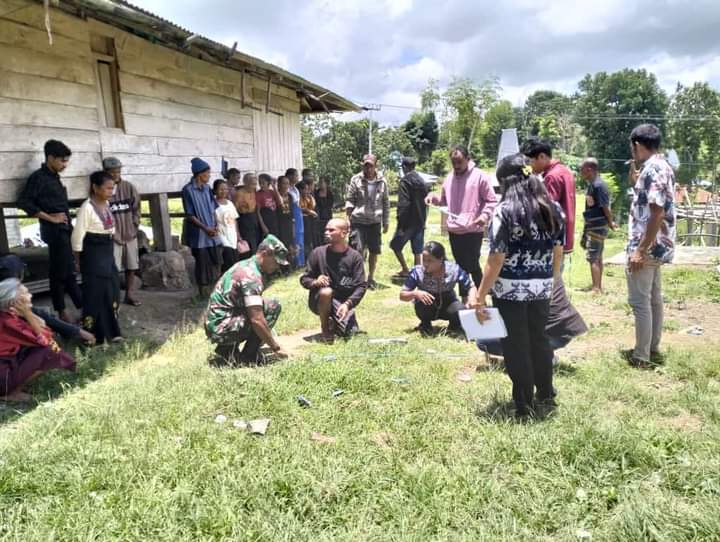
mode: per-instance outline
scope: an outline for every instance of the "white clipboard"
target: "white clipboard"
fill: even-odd
[[[488,340],[499,339],[507,337],[507,330],[504,322],[497,308],[490,307],[485,309],[489,317],[489,319],[482,323],[479,322],[474,309],[460,310],[459,315],[460,321],[467,338],[472,341],[479,340]]]

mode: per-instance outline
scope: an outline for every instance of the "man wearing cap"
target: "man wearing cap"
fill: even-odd
[[[262,344],[267,344],[277,357],[286,358],[287,354],[273,336],[272,330],[282,310],[278,300],[262,298],[271,275],[277,271],[280,266],[289,266],[287,248],[278,238],[270,234],[260,244],[255,255],[234,265],[219,279],[210,297],[206,313],[205,330],[208,338],[215,346],[216,356],[213,363],[217,365],[252,364],[263,362],[263,357],[259,349]],[[245,346],[240,349],[242,342]]]
[[[182,199],[185,216],[183,227],[183,243],[190,248],[195,261],[195,276],[200,296],[204,297],[220,275],[221,261],[221,244],[215,212],[218,205],[208,184],[210,177],[210,165],[205,161],[199,158],[192,158],[191,163],[192,179],[182,188]]]
[[[415,171],[416,161],[414,157],[403,157],[402,162],[402,168],[404,175],[399,184],[397,210],[397,231],[389,244],[401,266],[401,272],[396,276],[406,278],[410,273],[402,251],[409,240],[414,257],[414,265],[420,265],[424,242],[424,234],[427,212],[427,207],[425,200],[429,190],[423,178]]]
[[[345,208],[352,230],[351,236],[354,240],[355,247],[362,255],[367,248],[369,255],[368,261],[369,265],[367,285],[371,289],[375,289],[377,285],[374,278],[378,255],[381,253],[382,233],[387,233],[389,226],[389,213],[390,209],[387,185],[383,177],[377,170],[377,158],[371,154],[367,154],[363,157],[362,164],[363,171],[352,177],[348,186],[347,191]]]
[[[134,306],[138,306],[142,303],[133,297],[135,273],[139,268],[139,257],[137,237],[140,221],[140,213],[141,199],[138,191],[133,184],[122,179],[121,175],[122,163],[116,157],[108,157],[103,160],[103,168],[112,178],[115,184],[114,193],[109,203],[115,224],[114,243],[114,257],[117,269],[121,272],[125,271],[126,285],[125,303]]]
[[[328,244],[315,248],[309,256],[306,269],[300,280],[302,286],[309,290],[308,304],[311,311],[320,317],[322,340],[329,343],[333,341],[335,336],[347,337],[359,331],[355,314],[355,310],[365,294],[367,286],[365,279],[363,259],[360,253],[349,246],[348,239],[349,225],[345,219],[332,219],[326,224],[325,235]]]

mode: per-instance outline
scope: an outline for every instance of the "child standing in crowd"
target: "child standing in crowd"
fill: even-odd
[[[314,246],[320,246],[326,243],[325,238],[325,228],[328,222],[332,217],[334,202],[334,196],[329,186],[327,177],[320,176],[317,188],[314,193],[316,207],[315,208],[318,215],[315,225],[314,238]]]
[[[234,203],[239,214],[238,223],[240,235],[248,244],[250,249],[249,253],[241,256],[248,257],[256,252],[259,240],[259,226],[257,214],[256,194],[257,184],[257,176],[253,173],[246,173],[243,177],[243,185],[236,190]]]
[[[555,406],[552,373],[553,350],[545,327],[548,319],[553,283],[560,276],[565,235],[563,214],[559,205],[551,200],[541,179],[533,174],[528,160],[520,153],[501,159],[497,169],[496,176],[501,185],[502,199],[495,209],[489,229],[489,254],[478,293],[476,309],[479,321],[484,321],[487,317],[484,309],[486,295],[491,292],[494,306],[498,308],[507,329],[507,337],[501,340],[508,374],[513,384],[512,394],[518,418],[533,415],[537,407],[549,409]]]
[[[312,191],[312,184],[309,182],[302,182],[298,185],[300,192],[300,200],[299,204],[303,215],[304,231],[304,246],[304,254],[309,255],[314,247],[314,235],[315,221],[318,215],[315,209],[315,200]]]
[[[218,206],[215,211],[218,227],[218,235],[222,244],[222,271],[223,273],[238,261],[239,255],[237,250],[239,237],[238,232],[238,214],[234,204],[228,198],[229,188],[227,182],[223,179],[218,179],[214,181],[213,189]]]
[[[240,183],[241,178],[241,174],[239,170],[235,168],[231,168],[227,170],[227,171],[225,176],[227,180],[228,186],[228,195],[227,197],[229,201],[234,202],[235,198],[235,193],[237,188]]]
[[[293,168],[287,168],[285,175],[289,181],[290,186],[289,191],[292,203],[291,208],[293,213],[294,223],[294,238],[295,252],[294,263],[296,267],[302,267],[305,265],[304,242],[304,223],[301,209],[299,205],[300,195],[298,187],[299,175],[297,169]]]
[[[280,176],[277,180],[278,197],[279,201],[277,212],[278,237],[281,241],[289,250],[292,256],[295,252],[294,241],[294,223],[292,205],[292,199],[289,192],[290,184],[289,179],[285,176]]]
[[[82,275],[82,293],[84,301],[82,324],[84,328],[95,336],[98,343],[106,341],[118,342],[122,340],[117,314],[120,291],[117,268],[115,264],[113,240],[114,232],[114,220],[109,204],[115,184],[111,175],[104,171],[97,171],[90,176],[91,188],[90,197],[79,207],[71,241],[76,260]]]
[[[259,224],[264,238],[269,234],[278,236],[278,220],[277,216],[278,202],[278,197],[277,193],[272,187],[272,177],[264,172],[258,178],[260,186],[260,190],[256,192],[256,200]]]

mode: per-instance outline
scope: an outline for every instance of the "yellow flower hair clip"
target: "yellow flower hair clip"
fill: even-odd
[[[523,165],[522,171],[523,175],[527,178],[528,177],[532,174],[532,167],[529,165],[525,165],[524,167]]]

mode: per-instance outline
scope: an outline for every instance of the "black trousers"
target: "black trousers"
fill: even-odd
[[[508,336],[501,340],[503,349],[506,369],[513,385],[512,394],[517,409],[525,409],[533,404],[533,391],[537,390],[537,400],[544,400],[554,396],[552,381],[552,365],[553,353],[545,327],[548,319],[550,302],[546,300],[523,302],[511,301],[494,298],[493,303],[498,309],[507,329]]]
[[[430,327],[432,320],[448,320],[450,329],[460,329],[459,311],[463,309],[464,305],[456,299],[445,296],[436,297],[434,304],[426,305],[418,301],[414,302],[415,313],[420,320],[423,327]]]
[[[65,311],[65,293],[69,295],[73,303],[78,309],[82,308],[82,294],[75,275],[75,267],[70,238],[72,230],[69,226],[53,224],[41,221],[41,239],[48,245],[49,265],[49,288],[54,309],[59,313]]]
[[[227,246],[223,246],[221,254],[222,254],[222,258],[221,273],[223,273],[239,261],[239,255],[236,249]]]
[[[474,233],[458,234],[450,233],[449,238],[453,257],[458,265],[472,277],[476,287],[479,287],[482,279],[482,271],[480,265],[480,256],[483,237],[483,233]]]

